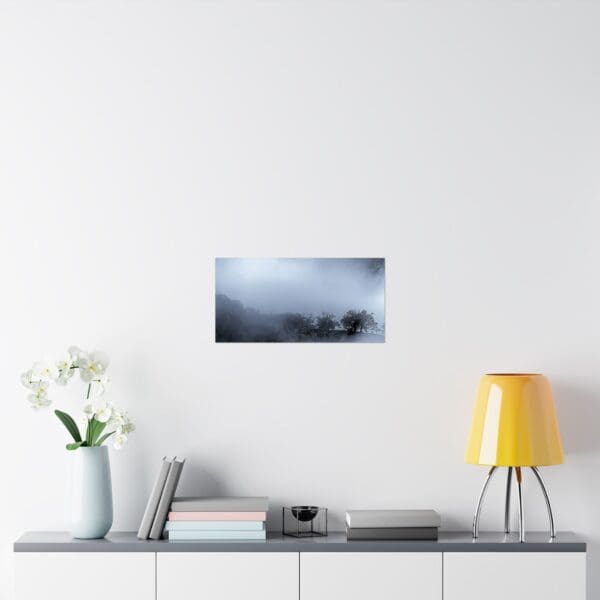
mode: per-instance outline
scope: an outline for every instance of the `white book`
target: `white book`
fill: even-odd
[[[218,540],[256,541],[261,541],[266,540],[266,531],[195,531],[183,530],[181,531],[169,531],[168,536],[169,541],[195,541]]]
[[[433,510],[349,510],[346,514],[346,523],[348,527],[356,529],[361,528],[424,528],[439,527],[441,524],[441,519],[438,513]]]
[[[268,512],[268,497],[199,497],[175,497],[171,504],[171,511],[174,512]]]
[[[172,462],[163,457],[160,469],[158,473],[149,497],[138,532],[138,538],[142,540],[147,540],[150,534],[151,529],[160,500],[165,484],[171,463]]]
[[[164,486],[150,533],[150,538],[156,540],[161,539],[167,518],[168,511],[176,490],[185,460],[178,460],[174,458],[170,466],[166,481]]]
[[[183,530],[194,531],[263,531],[265,528],[265,523],[262,521],[167,521],[166,526],[166,530],[170,532]]]

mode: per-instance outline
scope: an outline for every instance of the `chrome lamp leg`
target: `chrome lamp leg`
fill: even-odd
[[[508,467],[505,496],[505,509],[504,530],[505,534],[510,533],[510,509],[513,473],[514,469],[517,486],[518,498],[519,538],[519,542],[525,542],[525,519],[523,501],[523,492],[522,467]],[[474,539],[479,538],[479,524],[482,507],[490,481],[498,467],[492,466],[489,471],[481,490],[476,507],[473,523],[472,535]],[[550,535],[552,539],[556,537],[554,518],[550,500],[546,486],[539,471],[538,467],[532,466],[531,468],[540,486],[546,504],[549,521]]]
[[[524,532],[525,528],[524,519],[523,505],[522,486],[522,475],[520,466],[515,468],[516,476],[518,493],[519,509],[519,540],[522,544],[525,540]]]
[[[492,466],[489,471],[480,493],[476,508],[473,524],[472,534],[474,539],[478,538],[479,532],[479,521],[481,512],[482,504],[486,494],[488,486],[494,473],[495,473],[497,466]]]
[[[507,477],[506,484],[505,507],[505,517],[504,530],[505,534],[510,533],[510,507],[511,493],[512,477],[512,473],[513,467],[508,467]]]
[[[556,537],[555,531],[555,527],[552,509],[548,493],[546,487],[537,467],[531,467],[532,470],[541,488],[546,504],[548,513],[551,539]]]

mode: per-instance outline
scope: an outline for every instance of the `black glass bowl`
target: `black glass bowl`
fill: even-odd
[[[296,506],[291,508],[291,512],[296,519],[301,522],[310,522],[315,518],[319,511],[319,507],[313,506]]]

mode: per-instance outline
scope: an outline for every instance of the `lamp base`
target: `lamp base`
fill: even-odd
[[[523,505],[522,480],[522,467],[508,467],[505,498],[505,514],[504,533],[510,533],[510,506],[513,468],[516,476],[518,495],[519,517],[519,540],[521,543],[525,541],[525,529]],[[488,486],[498,467],[492,466],[489,471],[482,488],[479,496],[474,516],[472,533],[474,539],[479,538],[479,523],[482,506],[485,498]],[[541,488],[546,504],[549,519],[550,537],[555,539],[555,527],[552,509],[548,493],[546,487],[537,467],[531,467],[532,470]]]

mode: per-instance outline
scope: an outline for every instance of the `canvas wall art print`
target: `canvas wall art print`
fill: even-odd
[[[215,342],[381,343],[385,341],[385,260],[381,258],[216,258]]]

